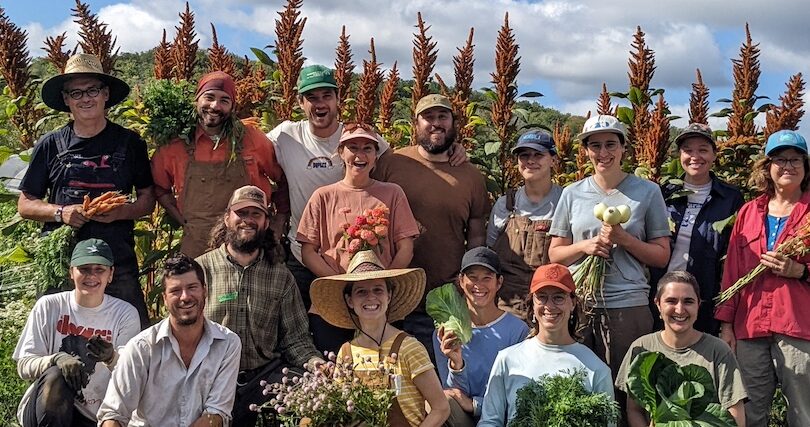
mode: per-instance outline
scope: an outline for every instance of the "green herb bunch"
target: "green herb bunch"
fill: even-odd
[[[559,375],[544,375],[536,380],[531,380],[524,386],[517,391],[516,410],[516,417],[508,423],[508,427],[602,427],[617,422],[619,411],[616,402],[611,397],[604,393],[592,393],[586,390],[585,383],[587,377],[586,370],[581,369],[567,370]]]
[[[44,236],[34,233],[27,237],[19,240],[15,246],[0,254],[0,297],[21,293],[26,294],[32,290],[36,293],[41,293],[50,288],[62,289],[68,280],[68,272],[74,234],[71,226],[63,225]]]
[[[149,120],[144,133],[145,138],[152,140],[156,146],[163,146],[179,136],[188,142],[196,125],[196,112],[194,106],[194,96],[196,88],[190,82],[183,80],[176,82],[165,80],[159,80],[147,86],[143,96],[144,109]]]
[[[721,407],[715,385],[709,372],[706,368],[692,364],[680,366],[659,352],[640,352],[633,360],[630,366],[627,383],[629,395],[649,414],[656,427],[704,426],[731,427],[736,425],[729,412]]]

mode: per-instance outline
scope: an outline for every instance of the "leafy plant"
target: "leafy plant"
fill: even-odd
[[[28,313],[33,305],[31,301],[26,300],[12,302],[2,307],[0,311],[0,375],[3,379],[0,383],[0,420],[4,420],[0,424],[16,426],[16,414],[17,406],[28,385],[27,381],[22,380],[17,373],[16,364],[11,357],[27,318]]]
[[[159,80],[147,86],[144,93],[143,104],[146,113],[150,118],[143,135],[157,146],[166,144],[176,137],[188,138],[194,128],[196,121],[196,113],[194,109],[194,97],[195,89],[192,84],[184,80],[175,83],[168,80]]]
[[[717,391],[711,376],[706,368],[692,364],[684,366],[680,366],[659,352],[642,352],[637,355],[631,364],[627,384],[629,394],[639,405],[645,409],[657,427],[707,426],[732,427],[736,425],[729,412],[720,406]]]
[[[427,313],[431,316],[438,327],[443,327],[447,331],[454,331],[462,344],[469,342],[472,337],[472,332],[471,321],[467,305],[463,296],[457,291],[456,286],[452,283],[447,283],[442,286],[432,290],[426,295],[426,307]]]
[[[612,398],[604,393],[591,393],[587,391],[584,385],[587,375],[584,369],[576,369],[571,371],[567,371],[562,375],[544,375],[536,380],[532,380],[517,391],[516,412],[515,418],[509,422],[509,427],[565,427],[569,426],[588,427],[605,426],[616,421],[619,414],[618,406]]]

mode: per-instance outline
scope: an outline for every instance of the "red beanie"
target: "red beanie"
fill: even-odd
[[[231,97],[232,101],[235,101],[235,84],[232,77],[227,73],[220,71],[215,71],[204,75],[199,81],[197,87],[195,98],[195,100],[199,98],[202,93],[209,90],[220,90],[226,92]]]

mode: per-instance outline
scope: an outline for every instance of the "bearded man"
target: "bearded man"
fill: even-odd
[[[449,151],[455,141],[456,133],[450,100],[445,96],[433,94],[425,96],[417,103],[415,132],[418,145],[400,149],[390,155],[380,157],[372,174],[373,178],[398,184],[404,190],[416,220],[425,228],[415,242],[414,255],[409,267],[425,269],[427,277],[425,293],[448,282],[453,282],[458,275],[462,257],[468,249],[484,245],[486,237],[484,224],[489,210],[489,204],[483,174],[469,162],[451,167]],[[413,335],[433,354],[432,348],[433,320],[425,313],[424,295],[419,307],[406,317],[403,326],[405,331]]]
[[[198,83],[195,100],[198,122],[189,141],[179,138],[158,149],[152,159],[151,171],[155,184],[155,196],[168,213],[184,227],[181,251],[193,259],[210,249],[207,245],[210,231],[225,208],[230,194],[237,188],[250,184],[258,187],[269,194],[271,190],[270,180],[279,182],[283,173],[276,160],[273,146],[264,134],[256,128],[244,125],[233,114],[235,98],[235,84],[231,76],[219,70],[204,75]]]
[[[283,367],[313,366],[321,360],[309,334],[307,315],[295,279],[282,262],[273,233],[269,231],[268,202],[265,192],[254,186],[244,186],[233,192],[226,211],[211,234],[211,251],[197,258],[203,269],[205,280],[209,285],[208,294],[209,303],[206,307],[206,317],[225,326],[236,333],[242,340],[240,370],[237,383],[232,425],[245,426],[255,425],[257,414],[249,410],[249,404],[266,402],[270,396],[263,396],[259,381],[280,382]]]

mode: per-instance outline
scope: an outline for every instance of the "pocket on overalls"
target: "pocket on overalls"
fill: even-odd
[[[526,236],[524,260],[528,266],[536,267],[549,263],[548,254],[548,249],[551,237],[548,233],[550,226],[551,220],[537,220],[531,222],[527,231]]]

